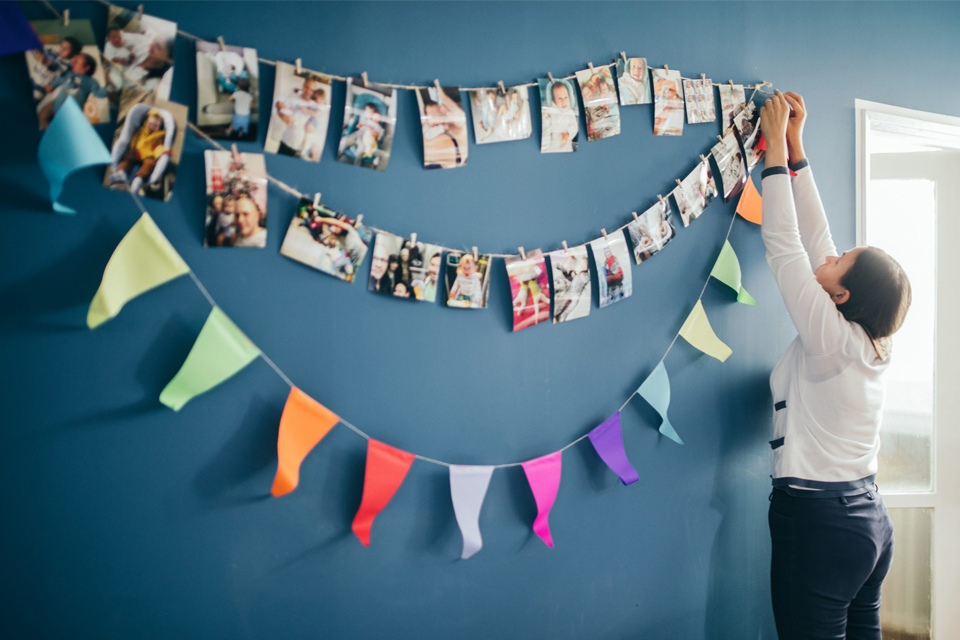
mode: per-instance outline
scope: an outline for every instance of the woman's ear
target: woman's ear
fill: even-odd
[[[849,289],[843,289],[841,292],[833,294],[832,298],[834,302],[838,305],[843,304],[849,300],[850,294]]]

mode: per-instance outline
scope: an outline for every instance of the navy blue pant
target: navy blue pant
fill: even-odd
[[[878,493],[872,489],[859,495],[818,498],[794,495],[798,490],[787,491],[773,489],[768,516],[772,542],[771,589],[775,621],[780,640],[881,640],[880,616],[881,588],[892,562],[894,545],[892,525],[886,509]]]

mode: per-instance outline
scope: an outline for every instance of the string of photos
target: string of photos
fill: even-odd
[[[548,519],[560,484],[563,452],[586,439],[625,486],[640,479],[624,450],[620,413],[635,396],[642,396],[661,416],[660,433],[678,444],[684,443],[668,418],[672,390],[664,361],[679,338],[723,363],[733,352],[712,330],[702,299],[711,278],[728,285],[738,303],[757,304],[743,286],[740,264],[729,240],[735,213],[709,275],[690,312],[653,369],[617,411],[599,425],[554,452],[521,462],[486,465],[460,465],[405,451],[378,441],[304,392],[233,323],[155,223],[142,202],[155,170],[174,163],[172,150],[182,146],[184,129],[156,95],[150,98],[150,80],[159,80],[158,89],[168,75],[123,69],[104,50],[110,72],[119,70],[121,121],[112,151],[107,149],[91,125],[90,100],[63,100],[53,108],[38,150],[39,163],[48,179],[55,211],[73,212],[57,201],[66,175],[84,166],[111,164],[104,182],[127,190],[142,214],[114,250],[88,310],[87,325],[92,329],[117,316],[127,302],[180,276],[188,275],[212,309],[181,368],[160,393],[160,402],[178,412],[193,398],[210,391],[260,357],[291,389],[280,419],[277,447],[278,463],[271,493],[279,498],[297,488],[301,463],[334,426],[341,424],[368,441],[363,496],[352,527],[360,542],[369,546],[372,524],[399,488],[415,459],[447,467],[455,515],[463,537],[463,559],[482,549],[478,520],[492,473],[499,468],[522,466],[538,508],[532,529],[550,548],[554,546]],[[218,150],[205,152],[210,212],[219,223],[207,229],[206,243],[218,244],[222,235],[236,234],[231,246],[259,246],[249,239],[265,232],[266,181],[301,199],[280,252],[343,280],[354,281],[375,233],[369,289],[378,293],[434,302],[439,284],[442,252],[450,254],[443,267],[447,305],[469,308],[486,307],[487,276],[492,258],[504,258],[512,292],[515,331],[549,319],[552,301],[554,323],[588,315],[590,306],[589,247],[597,266],[601,308],[630,296],[632,283],[625,229],[631,240],[634,260],[639,264],[661,250],[675,235],[669,200],[664,197],[620,227],[586,244],[550,251],[551,281],[541,250],[511,254],[484,254],[417,242],[416,236],[405,239],[336,212],[265,172],[263,156],[226,149],[198,124],[189,126]],[[740,196],[736,213],[759,225],[762,202],[749,176],[765,150],[752,97],[731,114],[731,122],[710,152],[719,169],[724,202]],[[700,216],[719,191],[708,159],[702,154],[694,169],[670,191],[685,226]],[[61,64],[52,51],[37,55],[36,38],[58,30],[44,22],[65,27],[81,23],[57,12],[58,20],[32,23],[5,9],[4,24],[17,51],[46,58],[45,65]],[[215,71],[216,83],[235,82],[237,89],[220,92],[238,107],[237,92],[251,86],[250,66],[228,65],[237,77]],[[119,50],[132,32],[110,28],[106,39]],[[59,40],[57,56],[68,57],[73,44],[68,34]],[[131,12],[142,26],[149,16],[110,6],[110,15]],[[241,131],[235,107],[226,130]],[[81,59],[72,73],[89,77]],[[237,225],[232,230],[219,219],[232,216]],[[213,55],[231,51],[221,42]],[[150,155],[159,139],[164,152]],[[153,52],[157,40],[140,45]],[[198,41],[198,76],[203,43]],[[57,99],[37,106],[40,113]],[[308,100],[300,84],[299,99]]]

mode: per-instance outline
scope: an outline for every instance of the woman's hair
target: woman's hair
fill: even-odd
[[[912,292],[909,280],[899,263],[881,249],[874,247],[866,247],[858,253],[853,264],[842,278],[840,284],[850,292],[849,299],[837,307],[846,320],[860,324],[874,341],[880,341],[893,335],[902,325],[912,299]]]

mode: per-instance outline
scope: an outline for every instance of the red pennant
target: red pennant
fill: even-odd
[[[278,497],[293,491],[298,486],[300,465],[316,444],[340,421],[338,416],[297,388],[292,386],[280,420],[277,448],[278,452],[278,466],[271,491],[273,496]]]
[[[369,546],[371,529],[374,520],[381,510],[388,504],[403,481],[415,457],[413,454],[389,446],[371,438],[368,442],[367,457],[363,492],[361,504],[352,524],[352,530],[364,546]]]

